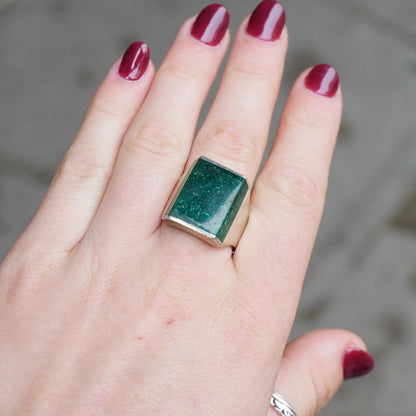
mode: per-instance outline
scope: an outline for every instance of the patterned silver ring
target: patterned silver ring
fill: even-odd
[[[274,392],[271,397],[270,406],[279,413],[280,416],[297,416],[296,412],[295,411],[291,405],[286,401],[283,396],[276,392]]]

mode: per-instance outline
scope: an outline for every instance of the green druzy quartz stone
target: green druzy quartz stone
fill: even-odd
[[[223,242],[242,204],[248,189],[248,184],[244,177],[233,171],[206,158],[201,157],[195,163],[184,183],[173,200],[167,213],[170,219],[174,218],[189,225],[195,229],[200,230]]]

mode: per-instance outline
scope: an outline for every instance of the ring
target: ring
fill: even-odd
[[[214,246],[219,247],[231,246],[236,247],[244,229],[248,218],[248,205],[246,201],[249,187],[246,178],[242,175],[224,166],[205,157],[199,157],[178,182],[166,206],[162,218],[167,224],[183,230]]]
[[[271,397],[270,406],[274,409],[282,416],[297,416],[297,415],[295,411],[291,405],[286,401],[283,396],[276,392],[274,392]]]

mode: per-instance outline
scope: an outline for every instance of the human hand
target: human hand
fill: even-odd
[[[77,137],[65,157],[37,214],[0,266],[0,372],[1,376],[0,405],[1,415],[192,415],[276,415],[268,405],[273,388],[283,394],[301,416],[313,415],[329,401],[344,378],[368,371],[372,363],[360,338],[346,331],[324,330],[310,333],[286,345],[297,307],[303,281],[322,211],[331,156],[340,123],[341,95],[335,70],[325,65],[303,72],[296,82],[286,104],[272,151],[251,193],[249,222],[233,255],[231,248],[214,248],[161,222],[162,211],[183,170],[202,154],[246,176],[250,184],[254,182],[266,144],[271,116],[279,88],[287,45],[282,8],[274,1],[266,1],[241,25],[216,98],[207,118],[192,144],[200,109],[229,43],[227,11],[214,5],[184,24],[156,75],[145,44],[133,44],[122,60],[115,63],[94,98]],[[260,31],[267,15],[271,30]]]

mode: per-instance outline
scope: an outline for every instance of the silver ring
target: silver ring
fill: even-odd
[[[274,392],[271,397],[270,406],[280,414],[278,415],[285,416],[297,416],[296,412],[295,411],[291,405],[286,401],[283,396],[276,392]]]
[[[180,178],[167,203],[162,218],[169,225],[180,229],[216,247],[223,247],[227,246],[236,247],[248,220],[248,212],[249,184],[244,176],[224,166],[205,157],[201,157],[193,163],[188,171]]]

